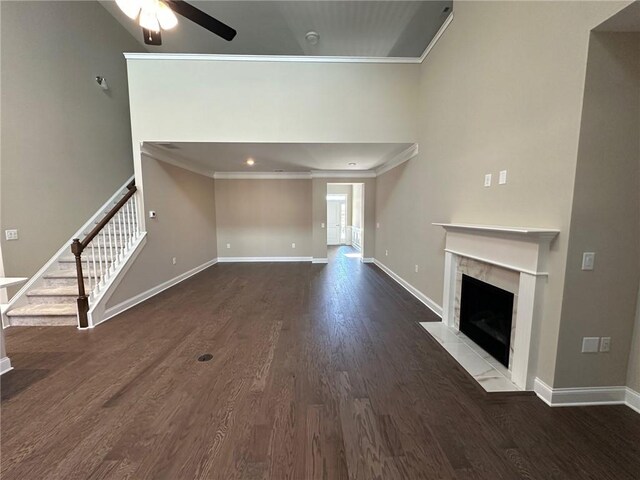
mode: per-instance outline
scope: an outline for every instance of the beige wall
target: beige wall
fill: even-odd
[[[313,200],[312,212],[313,222],[313,258],[322,259],[327,258],[327,237],[326,228],[321,227],[323,223],[326,227],[327,215],[327,206],[326,201],[327,189],[328,183],[362,183],[364,187],[364,235],[363,258],[373,258],[375,250],[376,239],[375,224],[376,180],[376,178],[362,178],[355,177],[351,178],[335,178],[331,179],[315,178],[312,180]]]
[[[252,179],[248,180],[218,179],[216,183],[216,205],[218,252],[220,257],[310,257],[312,253],[311,242],[312,180],[290,180]],[[292,248],[292,243],[296,243],[296,248]],[[227,249],[228,242],[232,248]]]
[[[1,61],[2,101],[0,151],[2,164],[1,191],[1,229],[18,228],[20,240],[7,242],[2,238],[6,275],[29,276],[36,272],[61,246],[125,181],[133,172],[126,64],[121,52],[140,50],[139,43],[97,2],[47,2],[1,2]],[[106,77],[110,89],[107,93],[101,90],[93,79],[98,75]]]
[[[431,222],[457,222],[552,227],[561,229],[560,237],[552,244],[543,324],[540,333],[538,376],[547,383],[553,384],[573,189],[576,162],[589,31],[626,4],[607,2],[455,2],[455,19],[421,66],[419,101],[420,155],[377,179],[377,221],[381,223],[376,240],[376,257],[436,302],[442,303],[444,251],[444,232]],[[493,173],[495,179],[501,169],[508,169],[508,184],[483,188],[484,173]],[[416,263],[421,267],[417,274],[412,270]]]
[[[143,179],[148,183],[145,192],[147,210],[155,210],[158,217],[147,221],[147,243],[119,285],[107,305],[107,309],[215,259],[217,254],[215,194],[214,179],[144,156],[142,166]],[[177,260],[176,265],[171,264],[174,256]]]
[[[575,183],[563,302],[554,385],[560,387],[625,385],[632,332],[634,324],[640,269],[640,34],[622,33],[593,33],[590,40]],[[610,353],[593,355],[581,353],[582,336],[609,336],[613,339]],[[586,252],[596,252],[595,270],[581,271],[582,253]]]

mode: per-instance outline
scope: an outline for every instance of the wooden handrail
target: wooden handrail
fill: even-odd
[[[137,189],[133,180],[127,187],[128,191],[125,195],[87,235],[80,243],[81,247],[80,253],[82,252],[117,213],[124,204],[134,195]]]
[[[71,250],[75,258],[76,269],[78,285],[78,296],[77,300],[79,323],[80,328],[88,328],[88,318],[89,304],[85,289],[81,255],[84,250],[91,242],[110,221],[135,193],[137,190],[134,180],[127,185],[127,192],[106,215],[86,236],[81,242],[78,238],[72,240]]]

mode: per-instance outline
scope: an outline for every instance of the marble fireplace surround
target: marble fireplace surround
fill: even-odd
[[[540,320],[543,309],[543,295],[548,273],[546,269],[550,243],[558,235],[559,230],[551,229],[444,223],[433,223],[446,229],[443,311],[442,319],[444,324],[457,331],[459,326],[460,291],[462,274],[466,274],[514,293],[514,310],[509,367],[512,382],[518,387],[524,390],[533,390],[534,374],[530,369],[532,329]]]

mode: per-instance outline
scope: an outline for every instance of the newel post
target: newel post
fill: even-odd
[[[77,302],[78,312],[79,328],[88,328],[88,315],[89,306],[88,299],[85,292],[84,280],[83,276],[81,256],[83,250],[83,246],[78,238],[72,240],[71,250],[75,258],[78,286],[78,295]]]

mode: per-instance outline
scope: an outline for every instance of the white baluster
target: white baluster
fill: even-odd
[[[92,292],[92,289],[91,272],[89,259],[87,254],[85,258],[86,262],[86,273],[88,276],[88,294],[89,298]],[[84,283],[84,278],[82,280]]]
[[[133,198],[134,214],[134,215],[135,234],[136,240],[139,235],[139,215],[137,198],[137,194],[134,194]]]
[[[94,243],[92,240],[91,245],[91,250],[93,267],[93,271],[89,271],[88,273],[89,275],[93,275],[94,281],[94,283],[92,293],[97,290],[98,283],[97,276],[96,258],[95,252]]]
[[[100,282],[97,281],[97,286],[99,287],[101,283],[104,278],[103,272],[102,255],[102,248],[100,242],[100,235],[98,234],[96,238],[97,242],[98,256],[98,260],[100,275]]]
[[[132,245],[134,236],[133,214],[132,209],[132,199],[128,199],[130,200],[127,203],[127,210],[129,219],[130,229],[130,236],[128,244],[128,249]]]
[[[114,257],[113,244],[113,238],[111,228],[112,230],[112,220],[110,220],[108,224],[106,226],[108,233],[109,242],[110,260],[109,271],[113,271],[115,263]]]
[[[120,243],[118,248],[120,249],[119,258],[121,261],[123,258],[123,243],[124,245],[123,236],[123,225],[121,211],[117,212],[119,227],[119,233]]]
[[[128,202],[124,204],[124,224],[125,224],[127,228],[127,232],[125,236],[125,246],[128,250],[129,246],[129,240],[131,237],[131,224],[129,221],[129,202],[127,201]]]

